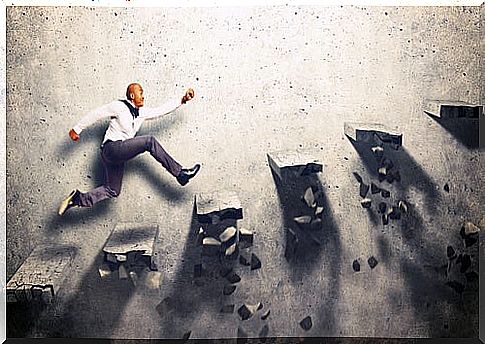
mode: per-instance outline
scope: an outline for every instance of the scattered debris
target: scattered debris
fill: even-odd
[[[236,286],[234,285],[225,285],[223,289],[223,294],[226,295],[230,295],[236,290]]]
[[[265,320],[269,317],[270,313],[270,309],[268,309],[261,317],[262,320]]]
[[[261,268],[261,262],[257,256],[253,253],[252,252],[251,259],[251,270],[253,270]]]
[[[465,288],[465,287],[462,283],[455,281],[449,281],[444,284],[450,287],[456,292],[459,294],[462,294]]]
[[[216,255],[220,253],[221,245],[221,243],[216,239],[212,237],[207,237],[203,239],[202,254],[207,256],[211,256]]]
[[[363,198],[365,198],[369,190],[370,186],[368,184],[362,183],[360,185],[360,196]]]
[[[449,193],[450,189],[449,185],[448,184],[447,182],[444,186],[444,190]]]
[[[308,207],[313,208],[316,206],[315,198],[314,195],[313,191],[311,187],[308,187],[305,192],[303,198]]]
[[[371,203],[372,203],[371,199],[367,198],[363,198],[365,199],[361,200],[361,205],[363,208],[367,208],[367,209],[371,207]]]
[[[382,197],[387,198],[391,197],[390,196],[390,191],[383,189],[381,189],[381,193]]]
[[[231,313],[231,315],[234,311],[235,305],[233,304],[230,304],[222,306],[221,311],[221,313]]]
[[[368,259],[368,263],[371,269],[375,268],[377,266],[378,262],[374,256],[372,256]]]
[[[387,174],[387,169],[384,165],[382,168],[381,166],[378,170],[379,175],[385,177]]]
[[[311,222],[312,218],[311,216],[305,215],[303,216],[295,217],[294,220],[297,224],[309,224]]]
[[[371,193],[374,194],[379,193],[381,190],[376,184],[372,182],[371,185]]]
[[[240,276],[233,271],[231,271],[226,277],[226,278],[231,284],[235,284],[241,281],[241,280]]]
[[[353,269],[355,272],[359,272],[360,270],[360,262],[359,264],[358,260],[354,260],[352,265]]]
[[[260,338],[264,338],[268,336],[269,332],[269,327],[266,323],[262,328],[260,332],[259,333],[258,337]]]
[[[299,323],[302,328],[306,331],[310,330],[312,326],[312,320],[310,316],[308,316],[305,318]]]

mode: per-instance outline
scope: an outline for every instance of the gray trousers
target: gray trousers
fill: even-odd
[[[144,152],[148,152],[170,173],[174,176],[178,176],[181,170],[182,166],[170,156],[153,136],[141,136],[121,141],[109,141],[104,144],[101,149],[101,156],[104,169],[104,184],[86,193],[80,193],[73,200],[74,204],[83,207],[90,207],[103,200],[109,198],[116,197],[120,195],[125,164],[129,160]]]

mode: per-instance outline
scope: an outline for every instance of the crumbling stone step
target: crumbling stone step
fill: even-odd
[[[348,122],[344,122],[344,131],[345,135],[351,138],[355,141],[359,142],[363,142],[371,144],[389,143],[395,146],[402,146],[402,134],[387,127],[381,124],[375,123],[366,123]]]
[[[122,223],[118,223],[111,233],[103,249],[105,255],[105,259],[113,263],[120,263],[129,262],[132,260],[142,260],[153,270],[157,270],[156,264],[154,260],[154,245],[158,234],[159,228],[157,224]]]
[[[6,288],[6,292],[7,302],[29,302],[34,299],[49,302],[56,296],[78,249],[68,245],[41,245],[34,249],[26,260],[8,282]]]
[[[458,118],[479,118],[483,113],[483,105],[477,105],[459,101],[435,100],[426,99],[423,103],[423,109],[426,113],[436,117],[445,119]]]
[[[293,151],[289,150],[287,151],[278,151],[267,154],[268,160],[270,167],[278,176],[282,180],[293,177],[298,177],[314,173],[323,172],[323,164],[314,155],[312,151],[306,150],[297,150]]]
[[[199,223],[212,223],[216,222],[215,219],[221,220],[228,219],[233,219],[237,220],[243,218],[243,213],[241,203],[236,193],[231,191],[218,191],[211,194],[200,194],[195,197],[197,215]]]

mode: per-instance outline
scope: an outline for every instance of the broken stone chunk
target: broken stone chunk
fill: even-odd
[[[207,256],[211,256],[216,255],[220,253],[221,245],[219,241],[214,238],[210,237],[203,238],[202,254]]]
[[[234,310],[235,305],[233,304],[230,304],[222,306],[221,311],[221,313],[230,313],[232,314]]]
[[[206,234],[203,228],[201,227],[200,226],[197,236],[196,243],[198,246],[202,245],[203,239],[205,238]]]
[[[147,288],[155,290],[159,288],[160,287],[161,279],[162,274],[160,272],[156,271],[149,271],[144,277],[144,283]]]
[[[356,179],[359,183],[363,183],[363,179],[362,178],[357,172],[353,172],[353,174]]]
[[[372,203],[371,199],[367,198],[363,198],[365,199],[361,200],[361,205],[363,208],[367,208],[367,209],[371,207],[371,203]]]
[[[244,304],[238,309],[238,313],[241,317],[242,320],[247,320],[251,318],[256,312],[258,310],[263,306],[261,305],[263,304],[259,303],[255,305],[250,305]]]
[[[270,314],[270,310],[268,309],[261,317],[262,320],[266,320],[269,316]]]
[[[389,198],[390,196],[390,191],[382,189],[381,190],[381,196],[385,198]]]
[[[315,198],[314,195],[313,191],[311,187],[308,187],[305,192],[303,198],[308,207],[313,208],[316,206]]]
[[[289,177],[298,177],[311,174],[312,173],[318,173],[323,171],[323,164],[314,155],[313,151],[309,150],[297,150],[295,151],[280,151],[267,154],[269,165],[272,170],[282,181],[287,179]]]
[[[118,269],[119,275],[119,279],[126,279],[128,278],[128,274],[126,269],[124,265],[122,264],[120,264]]]
[[[384,178],[387,174],[387,168],[385,167],[381,167],[378,169],[378,173],[380,176],[384,176]]]
[[[225,257],[229,259],[235,259],[237,256],[238,252],[237,247],[237,243],[235,243],[229,247],[225,250]]]
[[[480,228],[471,222],[465,222],[462,227],[462,229],[464,233],[466,236],[475,234],[479,233],[480,229]]]
[[[315,216],[319,216],[319,215],[323,214],[324,208],[324,207],[317,206],[315,210]]]
[[[245,247],[247,247],[252,245],[253,243],[253,236],[254,236],[252,231],[242,228],[240,229],[239,230],[239,240],[242,245],[240,246]]]
[[[200,278],[202,275],[202,264],[198,264],[194,265],[194,278]]]
[[[236,290],[236,286],[234,285],[225,285],[223,290],[223,294],[226,295],[230,295]]]
[[[235,284],[241,281],[241,279],[239,275],[238,275],[233,271],[231,271],[226,277],[226,278],[231,284]]]
[[[398,204],[399,209],[404,213],[407,213],[408,212],[408,208],[407,204],[403,201],[399,201]]]
[[[245,266],[249,266],[251,265],[247,258],[246,257],[246,256],[241,253],[239,257],[239,260],[240,264]]]
[[[261,268],[261,262],[257,256],[253,253],[251,256],[251,270],[253,270]]]
[[[378,193],[382,190],[374,183],[371,183],[371,193],[374,194]]]
[[[268,336],[269,332],[269,327],[266,323],[262,328],[260,332],[259,333],[258,337],[260,338],[264,338]]]
[[[382,158],[384,152],[384,148],[380,146],[375,146],[371,148],[371,149],[375,157],[378,159]]]
[[[368,259],[368,263],[371,269],[375,268],[377,266],[378,262],[375,258],[376,257],[372,256]]]
[[[462,283],[455,281],[449,281],[444,284],[450,287],[456,292],[459,294],[462,294],[465,288],[465,287]]]
[[[464,274],[471,265],[471,257],[467,254],[463,254],[461,261],[461,265],[460,272]]]
[[[235,227],[231,226],[227,228],[220,234],[219,239],[222,244],[233,243],[235,240],[237,236],[237,230]]]
[[[368,184],[362,183],[360,185],[360,196],[363,198],[365,198],[368,192],[370,186]]]
[[[108,265],[104,263],[99,267],[98,271],[102,279],[106,278],[112,274],[112,272]]]
[[[306,331],[310,330],[312,326],[312,321],[310,316],[308,316],[305,318],[299,323],[302,328]]]
[[[450,259],[451,260],[456,258],[457,257],[456,252],[452,246],[447,246],[447,255],[448,259]]]
[[[301,225],[302,224],[309,224],[311,222],[312,218],[313,217],[305,215],[303,216],[295,217],[294,220],[297,224]]]
[[[379,212],[383,214],[386,213],[387,208],[387,204],[384,202],[380,202],[378,208],[379,208]]]
[[[449,193],[450,189],[448,184],[447,182],[444,186],[444,190]]]
[[[359,272],[360,270],[360,262],[359,264],[358,260],[354,260],[352,265],[353,269],[355,272]]]

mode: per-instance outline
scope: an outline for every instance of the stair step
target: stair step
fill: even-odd
[[[483,105],[479,105],[458,101],[434,100],[426,99],[423,103],[423,111],[433,116],[440,118],[444,118],[448,119],[455,118],[479,118],[483,113]]]
[[[316,158],[313,152],[309,150],[286,150],[284,151],[278,151],[267,154],[269,164],[271,169],[278,175],[281,180],[285,180],[287,178],[292,178],[319,172],[323,172],[323,165],[318,158]]]
[[[348,122],[347,122],[344,122],[344,131],[345,135],[357,142],[363,142],[371,144],[375,144],[388,143],[398,147],[402,145],[402,133],[396,131],[391,129],[384,125],[377,123]]]
[[[228,219],[233,219],[237,220],[243,218],[243,213],[241,203],[236,193],[231,191],[218,191],[208,194],[202,194],[196,195],[195,199],[198,221],[201,223],[215,223],[218,221]]]

